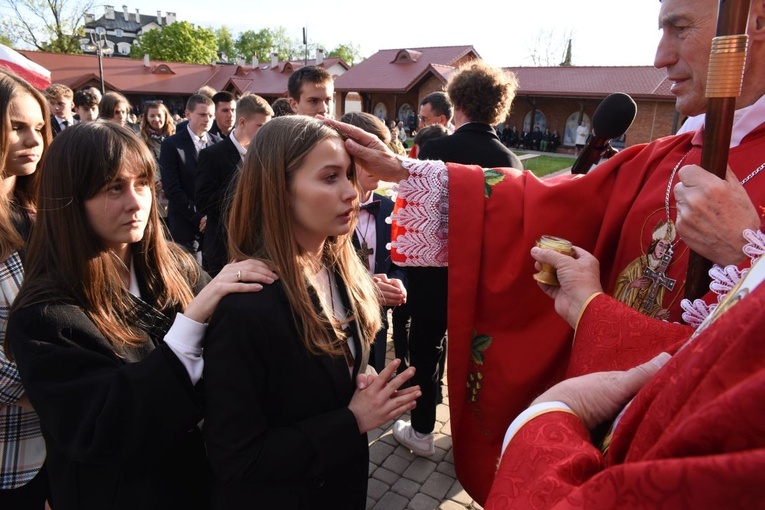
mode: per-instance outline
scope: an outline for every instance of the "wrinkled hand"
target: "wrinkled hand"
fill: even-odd
[[[345,139],[345,146],[350,155],[360,162],[365,169],[380,179],[387,182],[397,182],[409,176],[408,171],[402,167],[401,163],[394,154],[378,137],[352,125],[319,116],[315,117],[338,131]]]
[[[745,229],[759,230],[760,219],[756,209],[735,174],[728,168],[724,181],[697,165],[686,165],[678,171],[678,182],[673,189],[677,205],[676,227],[679,235],[689,248],[711,261],[721,265],[738,264],[746,258],[741,249],[746,242],[742,234]]]
[[[389,279],[384,273],[374,274],[373,279],[381,295],[381,304],[385,306],[398,306],[403,304],[406,302],[407,292],[401,280],[397,279]]]
[[[266,263],[258,260],[249,259],[243,261],[227,264],[215,278],[207,284],[197,296],[189,304],[184,312],[185,316],[199,323],[206,323],[222,298],[230,293],[255,292],[262,290],[264,284],[270,284],[279,278]]]
[[[672,357],[666,353],[661,353],[651,360],[627,371],[599,372],[577,377],[563,381],[554,386],[538,397],[532,404],[556,401],[562,402],[569,406],[587,428],[591,430],[607,420],[612,420],[637,393],[661,368]]]
[[[357,388],[348,407],[355,416],[360,433],[365,433],[391,420],[412,409],[416,406],[416,399],[422,395],[418,385],[401,390],[397,389],[414,375],[415,371],[414,367],[410,367],[397,376],[393,377],[400,363],[400,359],[395,359],[385,367],[379,375],[369,374],[360,374],[357,378]]]
[[[537,261],[536,268],[541,269],[541,262],[547,263],[555,267],[560,286],[555,286],[539,283],[540,288],[549,296],[555,300],[555,311],[574,328],[576,326],[576,322],[586,301],[595,293],[603,291],[600,281],[599,264],[596,258],[582,248],[574,247],[575,255],[571,257],[552,250],[534,247],[530,250],[532,257]]]

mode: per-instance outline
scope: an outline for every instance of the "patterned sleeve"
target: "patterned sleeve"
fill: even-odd
[[[391,244],[393,260],[397,265],[442,267],[447,265],[448,253],[448,216],[449,198],[448,171],[446,165],[439,161],[423,161],[406,158],[401,158],[402,166],[409,171],[409,177],[399,183],[396,190],[398,194],[396,208],[391,218],[393,225],[392,232],[393,240]]]
[[[12,405],[23,395],[23,388],[16,364],[7,359],[2,347],[5,337],[7,322],[11,305],[17,294],[23,278],[23,269],[18,253],[14,253],[0,264],[0,406]]]

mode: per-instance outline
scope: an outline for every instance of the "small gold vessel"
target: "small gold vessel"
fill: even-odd
[[[572,256],[574,255],[572,243],[567,240],[558,237],[545,235],[537,239],[536,246],[540,248],[553,250],[565,255]],[[537,273],[533,275],[534,279],[542,283],[553,286],[559,286],[560,284],[557,277],[555,268],[549,264],[545,263],[541,263],[541,270]]]

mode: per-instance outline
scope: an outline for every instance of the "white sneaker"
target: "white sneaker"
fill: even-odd
[[[434,442],[434,433],[423,434],[419,433],[413,429],[410,422],[398,420],[393,424],[393,436],[400,444],[408,448],[417,455],[424,456],[430,456],[435,453]]]

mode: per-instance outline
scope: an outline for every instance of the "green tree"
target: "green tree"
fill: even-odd
[[[221,60],[231,62],[235,60],[237,56],[236,46],[229,28],[225,25],[214,31],[217,39],[218,51]]]
[[[15,42],[9,36],[4,33],[0,33],[0,44],[4,45],[8,47],[13,47]]]
[[[361,60],[360,47],[351,43],[346,44],[341,44],[329,52],[327,56],[340,58],[351,66]]]
[[[272,53],[277,53],[279,60],[284,61],[293,60],[298,56],[302,56],[302,47],[297,42],[290,39],[284,27],[280,27],[276,29],[271,29],[265,28],[258,31],[250,30],[241,33],[236,41],[236,49],[239,55],[248,60],[255,54],[260,61],[270,61]]]
[[[11,40],[23,42],[34,47],[39,50],[63,53],[81,53],[79,38],[84,36],[85,12],[92,12],[94,4],[93,0],[0,0],[0,6],[5,11],[0,22],[0,31],[8,35]]]
[[[218,42],[215,33],[205,28],[198,28],[186,21],[172,23],[162,28],[151,30],[137,38],[131,49],[131,58],[141,58],[148,53],[151,59],[200,64],[209,64],[217,60]]]

